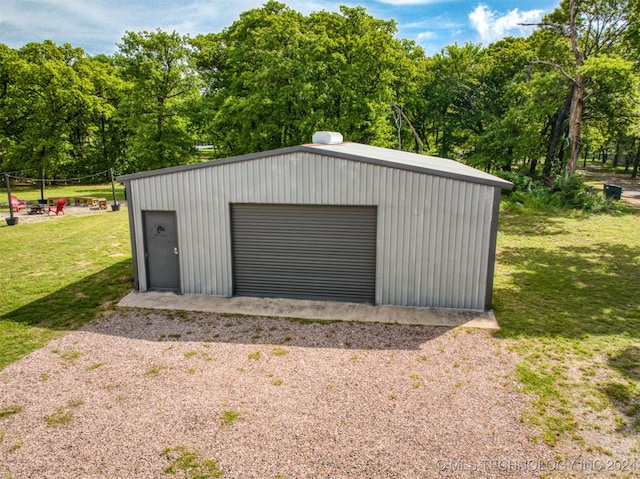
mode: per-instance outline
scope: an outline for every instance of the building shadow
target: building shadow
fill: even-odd
[[[98,322],[85,325],[82,330],[101,334],[112,335],[145,341],[219,343],[338,349],[403,350],[417,350],[425,343],[438,337],[453,329],[449,327],[418,326],[394,324],[333,321],[256,316],[228,313],[128,308],[119,308],[109,316]]]
[[[113,305],[130,290],[132,283],[132,276],[131,259],[126,259],[95,273],[84,277],[49,294],[0,316],[0,320],[11,322],[17,324],[49,329],[59,331],[73,330],[96,318],[100,312]]]
[[[100,334],[118,336],[134,339],[163,342],[176,341],[282,345],[339,349],[419,349],[422,344],[436,338],[453,328],[446,327],[416,326],[393,324],[328,321],[251,316],[236,314],[121,308],[115,306],[120,299],[130,292],[132,286],[131,260],[127,259],[61,288],[54,292],[5,314],[0,319],[11,323],[54,331],[69,331],[79,329]],[[32,350],[40,346],[34,343]]]

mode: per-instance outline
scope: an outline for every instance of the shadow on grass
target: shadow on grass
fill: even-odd
[[[640,348],[636,346],[630,346],[617,354],[609,357],[609,365],[614,369],[621,373],[627,381],[610,381],[605,384],[601,385],[599,389],[608,397],[610,401],[622,415],[628,419],[625,425],[620,427],[620,430],[629,434],[637,434],[640,430],[640,391],[637,384],[640,379]]]
[[[29,335],[31,339],[25,347],[24,336],[17,327],[3,339],[2,331],[8,331],[8,327],[0,327],[0,353],[7,359],[0,362],[0,368],[41,347],[54,337],[50,332],[73,330],[79,328],[100,334],[150,341],[167,342],[195,342],[247,344],[268,346],[317,347],[336,349],[418,350],[422,344],[450,331],[449,327],[429,327],[388,324],[321,321],[196,312],[118,308],[98,322],[92,322],[128,293],[131,287],[131,260],[127,259],[0,317],[0,323],[30,328]],[[45,331],[43,335],[34,334],[35,329]]]
[[[609,358],[609,364],[629,379],[635,381],[640,381],[640,347],[636,346],[632,346],[625,349],[616,355]]]
[[[516,268],[510,275],[511,284],[507,287],[496,287],[494,309],[501,328],[496,335],[500,337],[539,336],[561,336],[574,339],[590,335],[623,335],[634,338],[640,337],[640,317],[638,271],[640,267],[640,248],[609,244],[594,244],[571,247],[561,252],[531,247],[508,248],[499,253],[500,264]]]
[[[99,316],[101,312],[111,307],[131,289],[131,261],[128,259],[115,264],[97,273],[85,277],[50,294],[0,316],[0,369],[41,347],[64,331],[74,330]]]
[[[120,308],[114,314],[95,323],[90,322],[99,317],[101,312],[111,309],[131,289],[131,260],[127,259],[2,316],[0,320],[5,326],[0,328],[1,352],[7,361],[0,361],[0,368],[41,347],[56,335],[51,332],[73,330],[79,328],[101,334],[161,342],[217,342],[262,345],[272,345],[310,347],[325,347],[335,349],[419,349],[422,344],[447,332],[452,328],[398,325],[392,324],[339,322],[257,317],[243,315]],[[29,328],[27,335],[30,339],[25,343],[24,327]],[[13,334],[6,325],[13,325]],[[35,330],[41,330],[44,334],[37,334]]]
[[[99,311],[111,305],[127,293],[131,287],[131,260],[127,259],[91,275],[84,277],[80,280],[39,299],[0,316],[0,320],[13,322],[31,326],[56,330],[73,330],[94,319]]]

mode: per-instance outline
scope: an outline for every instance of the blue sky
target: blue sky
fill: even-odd
[[[126,31],[136,31],[161,29],[194,36],[200,33],[218,32],[233,23],[242,11],[261,7],[266,0],[24,0],[0,0],[0,42],[16,49],[31,41],[40,42],[48,38],[58,44],[69,43],[93,55],[99,53],[112,54]],[[525,36],[532,30],[516,24],[535,22],[558,5],[559,1],[500,0],[362,0],[358,2],[321,0],[279,0],[301,13],[308,14],[314,11],[337,11],[340,5],[364,6],[372,16],[382,19],[395,19],[398,23],[398,37],[414,40],[424,47],[428,54],[433,54],[448,44],[470,42],[488,44],[505,36]]]

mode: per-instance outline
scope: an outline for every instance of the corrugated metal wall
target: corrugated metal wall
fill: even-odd
[[[230,296],[233,292],[230,203],[259,203],[378,206],[376,276],[376,304],[469,309],[485,309],[494,199],[500,190],[496,187],[427,175],[420,173],[304,152],[280,156],[275,156],[130,180],[128,195],[132,203],[139,280],[139,290],[146,291],[141,210],[175,210],[178,218],[182,288],[184,293]]]

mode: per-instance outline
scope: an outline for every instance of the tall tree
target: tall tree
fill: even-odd
[[[538,26],[550,30],[555,34],[565,38],[569,45],[573,60],[568,69],[555,58],[540,59],[535,63],[551,65],[564,76],[571,88],[571,99],[569,119],[569,131],[570,151],[565,170],[565,178],[575,173],[580,145],[580,130],[586,99],[597,91],[589,88],[589,79],[585,71],[585,65],[593,58],[618,54],[621,42],[629,24],[631,9],[634,0],[563,0],[560,7],[546,17]]]
[[[205,82],[206,88],[203,120],[207,123],[202,127],[222,155],[247,153],[296,144],[311,129],[316,116],[314,92],[311,85],[313,65],[306,62],[305,55],[311,42],[304,33],[303,16],[282,4],[271,1],[259,9],[253,9],[242,13],[239,20],[222,32],[199,36],[193,42],[196,47],[196,62]]]
[[[352,8],[342,7],[340,12],[318,12],[306,17],[278,2],[270,1],[261,8],[243,12],[238,20],[222,33],[196,37],[194,43],[197,48],[196,56],[199,70],[206,80],[206,113],[202,115],[209,131],[216,134],[215,145],[221,147],[220,154],[239,154],[308,142],[316,129],[330,129],[344,132],[346,139],[384,146],[395,143],[391,104],[395,97],[396,83],[401,76],[401,60],[406,53],[404,45],[393,37],[396,23],[374,19],[361,7]]]
[[[126,145],[129,135],[126,122],[122,115],[121,109],[127,84],[120,76],[112,58],[104,55],[99,55],[80,65],[92,85],[94,98],[101,103],[102,107],[94,109],[91,116],[93,127],[91,142],[92,148],[85,164],[87,171],[94,172],[110,168],[114,168],[119,171],[130,171],[126,153]]]
[[[195,158],[195,136],[190,127],[186,107],[187,101],[198,95],[198,78],[190,64],[191,50],[187,36],[182,36],[175,32],[167,33],[158,29],[153,32],[127,32],[119,46],[119,50],[115,56],[116,63],[129,86],[122,108],[125,112],[132,135],[128,153],[135,163],[135,169],[151,169],[189,163]]]
[[[29,43],[14,54],[3,54],[4,93],[1,104],[4,132],[11,140],[3,159],[4,168],[16,170],[35,169],[37,174],[52,176],[73,164],[74,158],[73,135],[86,138],[90,133],[88,123],[82,120],[88,114],[101,106],[92,96],[91,83],[75,69],[86,57],[82,50],[69,45],[57,46],[51,41],[40,43]]]
[[[424,142],[429,145],[428,152],[444,157],[457,156],[456,149],[461,150],[467,146],[470,135],[480,132],[483,128],[480,111],[477,107],[478,95],[480,84],[479,70],[482,48],[478,45],[468,43],[462,46],[456,44],[445,47],[441,51],[420,64],[422,76],[418,92],[422,97],[421,110],[414,122],[421,125],[425,135]]]
[[[510,170],[517,158],[532,159],[530,150],[531,138],[523,133],[531,128],[532,120],[525,122],[521,114],[526,98],[523,92],[524,84],[528,78],[527,66],[533,57],[533,49],[528,39],[508,37],[490,45],[480,52],[476,68],[479,81],[473,100],[473,113],[469,116],[474,118],[471,138],[469,142],[467,158],[470,163],[483,166],[488,170],[495,167],[501,170]]]

